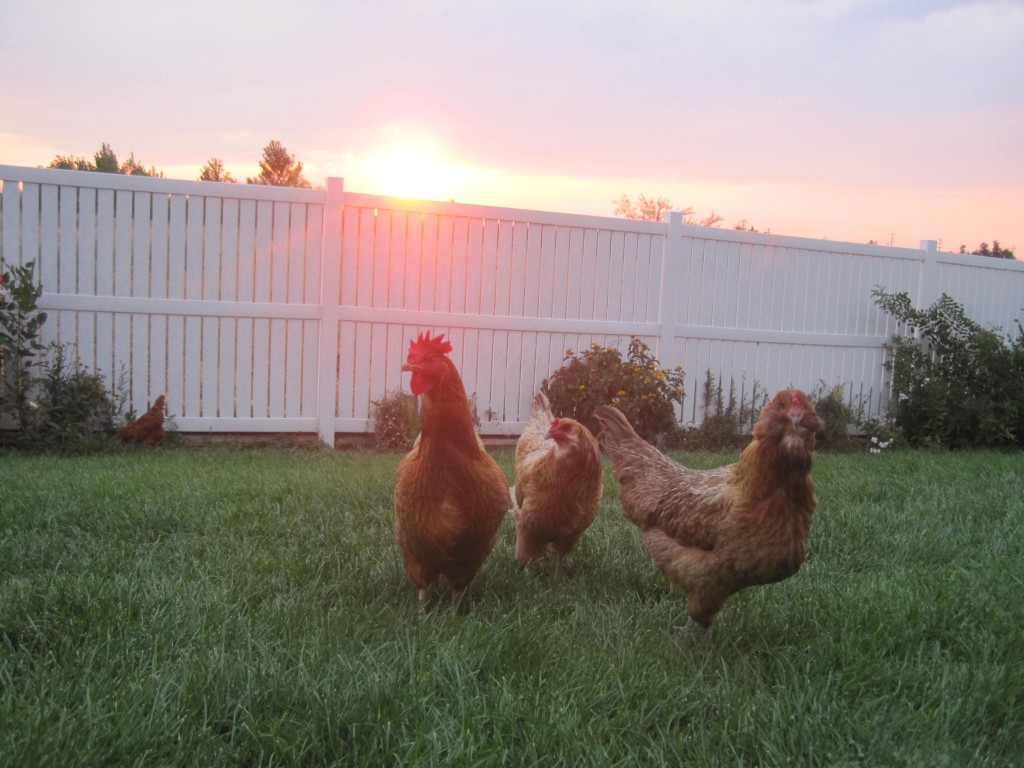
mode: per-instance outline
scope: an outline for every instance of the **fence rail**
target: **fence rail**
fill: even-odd
[[[74,344],[81,363],[113,380],[126,373],[130,406],[141,412],[155,395],[165,391],[178,428],[187,432],[315,432],[332,445],[336,434],[370,431],[373,401],[403,385],[400,368],[409,340],[424,328],[447,333],[468,392],[475,393],[485,435],[515,435],[529,419],[532,393],[562,362],[567,351],[602,343],[624,348],[633,335],[648,341],[663,366],[681,365],[688,375],[682,421],[698,423],[703,419],[702,385],[706,370],[742,388],[839,385],[877,414],[888,406],[883,347],[897,326],[871,302],[873,287],[906,292],[922,307],[948,292],[977,321],[1009,330],[1024,318],[1024,263],[938,252],[928,239],[913,250],[688,226],[674,213],[663,223],[390,198],[346,192],[340,179],[329,179],[325,190],[302,190],[0,166],[0,256],[7,265],[34,261],[44,291],[39,305],[49,313],[43,341]]]

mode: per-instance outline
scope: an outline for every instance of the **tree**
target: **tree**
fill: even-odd
[[[648,198],[644,195],[640,194],[635,204],[627,194],[623,194],[617,201],[613,201],[616,206],[614,215],[636,220],[659,221],[664,220],[664,214],[673,209],[672,203],[664,197]],[[713,211],[702,219],[695,218],[694,210],[691,206],[681,210],[683,223],[700,226],[715,226],[724,219]]]
[[[120,173],[120,166],[116,156],[109,144],[103,143],[100,150],[94,155],[95,161],[94,165],[97,172],[112,173]]]
[[[302,162],[296,162],[294,155],[290,155],[282,144],[276,140],[272,140],[263,150],[263,159],[260,163],[261,172],[256,178],[246,178],[246,183],[279,186],[307,188],[311,188],[311,183],[302,176]]]
[[[225,170],[221,159],[213,157],[202,167],[199,180],[206,181],[233,183],[237,181],[230,172]]]
[[[648,199],[644,194],[640,194],[635,205],[628,194],[623,194],[616,203],[614,215],[636,220],[657,221],[664,221],[664,214],[673,209],[672,203],[662,196],[655,199]],[[692,208],[687,210],[692,213]]]
[[[88,161],[83,157],[67,156],[56,155],[49,165],[50,168],[70,170],[75,170],[96,171],[95,164]]]
[[[998,240],[993,240],[991,248],[988,243],[981,243],[979,247],[974,250],[969,252],[974,255],[982,255],[996,258],[1011,259],[1016,259],[1013,248],[1002,248]],[[967,249],[965,245],[961,245],[959,253],[964,254],[968,253]]]
[[[696,220],[687,212],[693,209],[687,209],[684,213],[683,219],[684,223],[707,227],[712,227],[717,226],[720,222],[724,220],[724,216],[719,215],[712,209],[711,213],[702,219]]]
[[[132,153],[129,159],[123,163],[119,163],[115,154],[109,144],[103,143],[91,162],[82,157],[57,155],[50,163],[50,168],[99,172],[141,176],[163,177],[163,173],[152,167],[147,168],[137,161]]]
[[[135,160],[133,152],[131,153],[129,159],[120,165],[120,172],[127,175],[155,177],[163,177],[163,173],[157,170],[152,166],[147,169],[140,163]]]

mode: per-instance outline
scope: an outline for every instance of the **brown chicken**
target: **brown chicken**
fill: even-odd
[[[492,457],[488,454],[474,428],[468,401],[459,373],[447,355],[453,348],[443,335],[432,338],[427,334],[410,343],[407,361],[401,369],[412,373],[411,392],[422,396],[421,431],[413,447],[397,467],[394,497],[396,538],[410,579],[419,590],[418,597],[422,611],[431,585],[441,576],[446,580],[455,606],[491,551],[509,504],[507,477]]]
[[[121,441],[127,443],[141,444],[155,448],[163,442],[165,435],[164,425],[166,396],[162,394],[157,397],[152,406],[146,413],[120,430],[118,436]]]
[[[574,549],[578,541],[597,515],[603,488],[603,468],[598,442],[586,427],[571,418],[554,418],[547,397],[539,391],[535,396],[531,420],[517,442],[515,460],[514,513],[517,535],[516,556],[524,567],[534,562],[548,549],[557,554],[555,578],[560,574],[563,558]]]
[[[753,440],[742,453],[738,463],[710,470],[693,470],[676,463],[639,438],[621,412],[605,405],[594,410],[601,427],[601,441],[612,462],[614,475],[621,485],[621,502],[625,517],[640,527],[645,548],[666,577],[686,594],[689,617],[684,632],[704,635],[730,595],[747,587],[780,581],[794,574],[804,561],[809,530],[816,499],[810,472],[816,433],[824,426],[811,401],[798,389],[781,390],[763,409],[753,430]]]

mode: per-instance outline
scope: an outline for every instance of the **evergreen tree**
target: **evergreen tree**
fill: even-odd
[[[70,155],[66,156],[58,155],[51,161],[49,167],[56,169],[75,170],[96,171],[95,165],[81,156],[76,157]]]
[[[82,157],[57,155],[50,163],[49,168],[125,174],[158,177],[163,177],[163,173],[152,167],[147,168],[137,161],[132,153],[127,161],[119,163],[115,154],[109,144],[103,143],[91,162]]]
[[[234,183],[237,181],[232,174],[224,169],[223,161],[219,158],[213,157],[202,167],[199,180],[208,181]]]
[[[1005,259],[1015,259],[1014,248],[1003,248],[998,240],[993,240],[991,248],[988,243],[981,243],[979,247],[969,252],[974,255],[980,255]],[[968,252],[966,246],[961,245],[960,250],[961,255]]]
[[[311,184],[302,175],[302,162],[296,162],[294,155],[290,155],[282,144],[276,140],[272,140],[263,150],[263,159],[260,163],[261,173],[254,178],[247,178],[245,183],[305,188],[310,188]]]
[[[107,173],[120,173],[120,166],[116,156],[109,144],[103,143],[100,150],[94,156],[94,167],[96,171]]]

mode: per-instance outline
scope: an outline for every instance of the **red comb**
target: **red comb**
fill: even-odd
[[[428,332],[419,334],[418,338],[414,341],[410,341],[410,346],[408,354],[408,361],[412,363],[420,362],[426,358],[429,354],[434,353],[443,355],[451,352],[453,348],[450,342],[444,340],[444,333],[431,338],[429,330]]]

